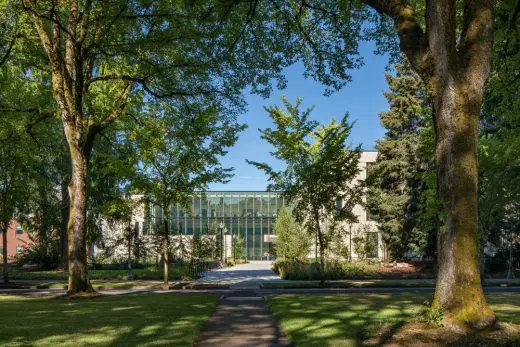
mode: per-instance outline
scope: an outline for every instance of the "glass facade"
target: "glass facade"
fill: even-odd
[[[274,221],[277,215],[278,210],[284,206],[284,201],[279,192],[246,192],[242,191],[238,192],[226,191],[218,192],[217,191],[195,193],[189,203],[185,207],[178,205],[171,208],[170,218],[174,233],[181,233],[187,235],[207,234],[209,230],[216,228],[223,228],[225,234],[232,239],[239,235],[244,239],[245,247],[245,258],[252,260],[265,260],[268,256],[269,244],[274,239],[270,237],[273,232]],[[156,224],[161,221],[162,213],[161,208],[151,208],[151,218]]]

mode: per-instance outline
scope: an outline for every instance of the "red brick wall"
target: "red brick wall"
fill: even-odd
[[[8,258],[10,261],[12,257],[16,255],[17,247],[25,247],[26,243],[30,243],[30,240],[26,231],[22,229],[22,234],[17,233],[17,227],[21,227],[20,223],[16,221],[11,221],[7,233],[7,248]],[[0,232],[0,248],[2,248],[2,241],[3,234],[2,236]],[[1,257],[2,252],[0,256]]]

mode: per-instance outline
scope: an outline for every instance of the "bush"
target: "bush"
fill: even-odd
[[[24,248],[24,252],[14,256],[14,263],[19,267],[30,265],[34,265],[41,270],[48,270],[57,268],[60,264],[60,253],[59,244],[57,239],[51,239],[47,242],[38,242],[38,239],[34,239],[33,243],[27,243]]]
[[[291,210],[287,208],[283,208],[279,212],[274,226],[274,230],[276,237],[274,248],[274,253],[279,258],[294,261],[304,261],[308,255],[311,244],[310,236],[304,229],[304,228],[295,221]]]
[[[307,262],[295,261],[277,260],[274,264],[273,271],[279,274],[282,279],[293,280],[321,280],[320,266],[319,263],[313,262],[309,263]],[[325,261],[324,276],[326,280],[355,279],[370,277],[374,275],[375,271],[370,267],[364,264],[358,263],[349,263],[337,261]]]

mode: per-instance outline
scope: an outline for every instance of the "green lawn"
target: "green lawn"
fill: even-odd
[[[9,276],[13,280],[65,280],[69,277],[67,271],[12,271]],[[128,274],[127,269],[115,270],[100,270],[90,269],[87,276],[91,279],[126,279]],[[133,269],[134,279],[151,280],[163,280],[163,268],[161,267],[150,266],[149,268]],[[169,273],[169,279],[174,280],[190,278],[190,276],[186,267],[171,265]]]
[[[130,295],[77,299],[51,298],[32,298],[9,295],[0,295],[0,316],[2,320],[0,327],[0,346],[9,346],[34,345],[32,346],[81,345],[111,346],[116,345],[169,345],[190,346],[197,337],[202,324],[212,313],[217,303],[218,296],[207,295],[148,294],[150,295]]]
[[[362,294],[324,295],[281,295],[270,297],[269,303],[283,330],[288,336],[291,342],[297,346],[341,346],[358,345],[364,332],[376,330],[384,324],[403,322],[420,311],[424,301],[431,300],[432,294],[419,293]],[[520,324],[520,296],[517,292],[506,294],[488,294],[488,300],[500,320]]]

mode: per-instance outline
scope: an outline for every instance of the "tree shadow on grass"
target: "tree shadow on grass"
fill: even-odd
[[[7,317],[2,325],[0,337],[0,345],[44,345],[52,346],[61,344],[94,345],[132,345],[152,343],[162,345],[190,345],[198,335],[201,326],[213,311],[217,300],[217,296],[205,295],[145,294],[141,295],[125,295],[77,300],[40,298],[31,298],[12,296],[0,296],[0,316]]]
[[[324,295],[281,295],[270,298],[270,305],[284,331],[295,345],[302,346],[348,346],[381,345],[395,341],[395,336],[403,333],[404,329],[410,338],[404,345],[416,345],[413,341],[419,342],[421,337],[421,330],[408,325],[410,318],[418,314],[423,309],[422,302],[431,300],[431,293],[358,294]],[[511,296],[490,295],[490,301],[495,307],[498,318],[502,320],[515,322],[520,319],[520,305]],[[454,339],[452,343],[459,343],[467,345],[464,339]],[[432,341],[426,336],[425,343]],[[370,340],[370,336],[376,336],[377,339]],[[504,334],[505,342],[509,338]]]

